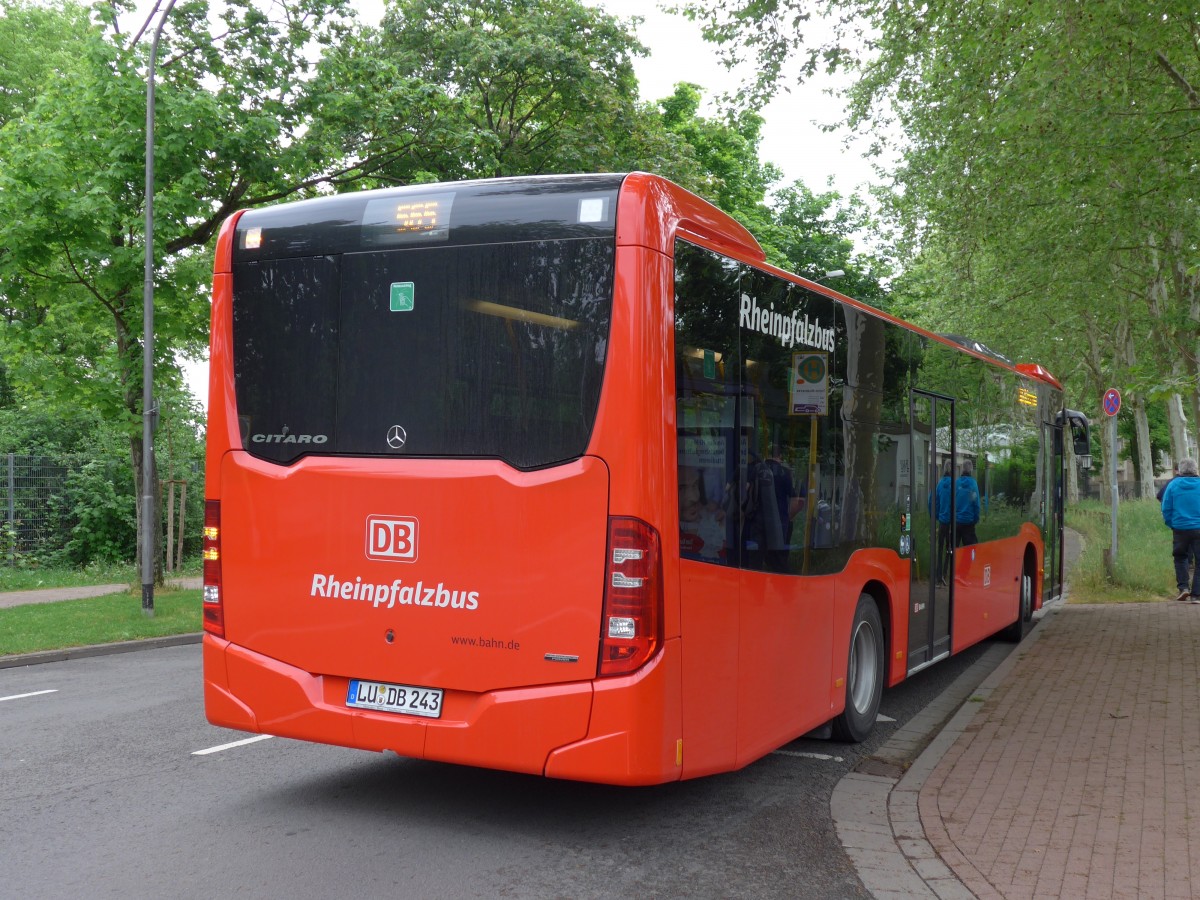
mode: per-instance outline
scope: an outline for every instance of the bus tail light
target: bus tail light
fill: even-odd
[[[205,631],[218,637],[224,637],[224,624],[221,573],[220,506],[219,501],[206,501],[204,513],[203,546],[203,626]]]
[[[601,651],[598,675],[604,677],[631,673],[651,659],[662,644],[663,606],[662,565],[659,536],[647,523],[632,518],[611,517],[609,524],[604,600],[602,616]]]

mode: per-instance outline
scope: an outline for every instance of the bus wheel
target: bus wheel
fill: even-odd
[[[831,722],[835,740],[858,743],[866,739],[874,726],[879,710],[884,678],[884,636],[880,616],[873,597],[865,593],[860,595],[856,609],[850,639],[846,687],[845,710]]]
[[[1016,643],[1021,641],[1028,633],[1032,626],[1033,606],[1033,595],[1035,579],[1031,562],[1027,559],[1023,568],[1020,583],[1018,602],[1018,620],[1002,632],[1002,637],[1006,640]]]

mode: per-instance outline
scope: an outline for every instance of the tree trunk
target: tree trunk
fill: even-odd
[[[1182,397],[1177,393],[1171,395],[1166,402],[1171,440],[1171,454],[1173,463],[1177,464],[1180,459],[1192,456],[1192,449],[1189,441],[1186,415],[1184,409]]]
[[[1140,395],[1131,395],[1130,402],[1133,413],[1137,446],[1138,496],[1143,499],[1155,497],[1153,456],[1151,446],[1148,419],[1145,404]]]

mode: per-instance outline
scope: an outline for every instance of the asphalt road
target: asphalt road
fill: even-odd
[[[861,898],[867,895],[838,841],[830,819],[829,797],[839,779],[979,656],[978,648],[932,668],[883,696],[885,715],[870,742],[856,747],[805,738],[739,772],[655,788],[613,788],[463,768],[272,738],[197,754],[250,736],[207,725],[202,708],[199,647],[193,645],[0,670],[0,895],[25,898],[303,898],[646,897]]]

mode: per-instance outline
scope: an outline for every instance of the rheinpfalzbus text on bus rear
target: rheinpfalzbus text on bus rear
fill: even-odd
[[[213,299],[205,541],[204,682],[207,718],[221,726],[412,757],[595,782],[648,785],[736,769],[828,722],[839,740],[861,740],[871,731],[884,687],[999,631],[1020,639],[1037,607],[1061,593],[1064,436],[1073,422],[1058,382],[1037,365],[1011,365],[977,345],[928,333],[768,264],[751,233],[712,206],[663,179],[640,173],[493,180],[366,191],[241,212],[225,223],[217,245]]]

